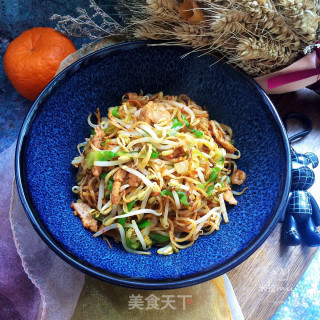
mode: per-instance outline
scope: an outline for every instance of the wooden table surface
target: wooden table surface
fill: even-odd
[[[286,299],[298,282],[314,256],[318,248],[309,248],[305,246],[289,247],[285,246],[280,243],[280,237],[281,225],[279,224],[265,242],[250,258],[228,273],[228,275],[233,286],[246,320],[263,320],[270,319],[281,305]],[[293,144],[294,149],[299,153],[314,152],[320,159],[320,96],[307,89],[304,89],[297,92],[271,97],[281,117],[290,112],[301,112],[308,116],[313,122],[313,130],[308,136]],[[309,190],[320,205],[320,166],[315,169],[316,179],[315,184]],[[301,126],[294,120],[290,120],[289,125],[289,137],[293,133],[300,130]]]

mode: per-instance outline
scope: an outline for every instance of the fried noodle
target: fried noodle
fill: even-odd
[[[233,130],[228,126],[209,119],[209,113],[185,95],[175,96],[165,96],[160,92],[154,95],[127,93],[123,96],[120,106],[109,108],[107,117],[100,118],[100,109],[96,111],[97,125],[93,120],[94,116],[89,115],[88,123],[91,128],[91,135],[78,145],[79,154],[71,163],[78,168],[77,183],[71,190],[78,196],[77,202],[72,204],[74,214],[79,216],[84,226],[94,232],[94,236],[112,237],[117,242],[121,242],[125,250],[138,254],[150,254],[151,245],[161,246],[157,253],[167,255],[190,246],[202,235],[208,235],[218,230],[222,221],[229,222],[225,201],[233,205],[238,204],[233,194],[241,194],[231,190],[231,176],[238,170],[234,160],[240,158],[240,151],[235,148],[232,138]],[[239,171],[237,175],[237,184],[243,184],[245,173]]]

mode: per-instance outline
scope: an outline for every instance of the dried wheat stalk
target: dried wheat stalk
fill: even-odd
[[[118,7],[119,14],[127,25],[122,29],[96,8],[94,1],[90,0],[91,5],[104,19],[103,29],[107,29],[105,36],[117,32],[128,38],[166,40],[173,44],[188,45],[198,51],[219,53],[225,60],[242,68],[254,76],[265,74],[279,69],[293,62],[305,47],[314,43],[318,38],[317,33],[319,29],[320,11],[319,0],[197,0],[197,5],[203,13],[204,20],[197,24],[192,24],[182,18],[178,11],[184,0],[120,0]],[[85,24],[85,30],[92,28],[101,31],[101,26],[95,25],[85,11],[80,11],[80,18],[63,17],[58,23],[64,31],[68,31],[68,20],[71,25],[71,29],[77,30]],[[86,32],[90,36],[96,37],[99,32]]]
[[[277,3],[277,9],[282,13],[285,18],[287,22],[301,37],[305,37],[308,41],[315,41],[319,22],[320,22],[320,18],[318,14],[320,9],[318,1],[308,0],[279,0]]]
[[[298,53],[308,45],[312,44],[317,38],[318,25],[320,20],[318,1],[306,0],[232,0],[226,1],[200,0],[196,2],[204,13],[205,20],[197,25],[190,25],[177,14],[177,3],[181,5],[182,1],[174,1],[170,8],[171,1],[159,0],[147,0],[144,5],[139,4],[139,16],[134,15],[136,0],[126,0],[127,4],[131,9],[132,15],[132,21],[131,28],[135,30],[135,36],[139,38],[139,29],[143,29],[144,23],[152,23],[143,35],[144,39],[154,39],[155,34],[157,39],[170,40],[170,43],[188,45],[196,49],[201,49],[207,52],[220,53],[228,61],[244,68],[252,75],[259,75],[279,69],[293,62],[297,57]],[[155,27],[153,31],[151,25]]]

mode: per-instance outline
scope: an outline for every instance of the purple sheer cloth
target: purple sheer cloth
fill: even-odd
[[[22,319],[31,320],[35,319],[66,320],[70,319],[74,311],[84,283],[84,275],[73,268],[63,261],[48,248],[36,233],[26,215],[14,183],[14,160],[15,144],[0,154],[0,178],[2,189],[0,195],[0,212],[1,216],[0,227],[0,320]]]
[[[40,305],[40,295],[38,290],[32,283],[23,269],[20,258],[17,252],[13,237],[9,219],[9,214],[11,202],[11,196],[13,188],[14,172],[14,161],[12,161],[14,156],[15,144],[0,155],[0,179],[1,183],[0,202],[0,265],[0,319],[36,319]]]

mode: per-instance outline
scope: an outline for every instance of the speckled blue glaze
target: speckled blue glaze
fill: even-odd
[[[36,101],[23,126],[17,146],[16,164],[18,188],[24,205],[35,228],[53,250],[70,263],[84,271],[107,281],[124,285],[145,288],[173,288],[195,284],[220,275],[234,267],[255,251],[275,226],[284,207],[288,193],[290,181],[290,156],[287,138],[274,108],[258,86],[242,74],[222,62],[212,65],[216,60],[210,56],[199,57],[193,53],[181,60],[187,49],[179,47],[150,47],[141,42],[115,46],[101,51],[77,62],[54,80]],[[161,90],[168,94],[186,93],[199,104],[208,108],[211,118],[230,125],[234,131],[235,144],[243,154],[237,165],[248,174],[245,186],[249,187],[248,191],[238,199],[239,205],[229,210],[230,223],[221,225],[220,231],[208,236],[200,237],[193,246],[170,256],[157,255],[154,248],[150,257],[127,253],[120,245],[114,244],[111,251],[102,239],[93,238],[92,233],[84,229],[79,219],[73,215],[69,205],[76,199],[70,189],[75,183],[76,170],[70,164],[76,153],[76,145],[91,133],[87,122],[87,116],[99,107],[103,115],[107,113],[107,108],[119,104],[122,95],[126,92],[139,92],[141,88],[147,93],[154,93]]]

